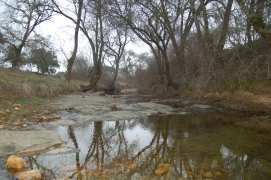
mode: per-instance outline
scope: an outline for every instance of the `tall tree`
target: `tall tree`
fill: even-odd
[[[14,61],[12,61],[12,69],[18,68],[20,60],[20,56],[23,48],[26,44],[30,36],[34,31],[36,27],[45,21],[49,20],[53,16],[52,11],[48,7],[50,3],[50,0],[2,0],[1,3],[6,8],[6,12],[7,16],[3,21],[2,19],[1,27],[7,39],[7,43],[13,46],[14,52],[15,53],[14,57]]]
[[[264,0],[257,0],[255,8],[256,10],[253,11],[248,8],[243,0],[236,0],[242,10],[246,15],[248,19],[248,22],[253,26],[257,33],[259,33],[271,46],[271,31],[266,22],[264,22],[263,15],[265,4],[268,1]]]
[[[111,89],[114,90],[115,90],[115,84],[118,74],[120,61],[124,52],[125,48],[129,41],[128,32],[129,32],[128,29],[125,24],[121,24],[114,22],[116,21],[112,21],[111,20],[110,25],[112,29],[110,34],[113,34],[113,36],[109,36],[106,38],[108,38],[105,45],[107,49],[106,51],[108,55],[113,57],[115,66],[115,71],[113,79],[111,85]]]
[[[227,35],[229,26],[231,11],[232,6],[233,2],[233,0],[228,0],[228,1],[224,14],[222,26],[220,35],[219,40],[217,47],[218,52],[219,51],[222,51],[226,42]]]
[[[71,77],[72,67],[76,57],[78,46],[78,37],[80,24],[82,11],[83,4],[83,0],[78,0],[78,1],[79,2],[73,1],[75,5],[75,7],[78,6],[77,13],[78,11],[77,16],[76,25],[75,29],[74,40],[74,47],[73,52],[69,60],[68,59],[67,72],[66,80],[69,84],[70,83]],[[77,2],[78,4],[78,5],[76,4]]]
[[[172,86],[174,89],[178,89],[179,84],[177,83],[171,78],[169,70],[168,47],[171,37],[170,33],[169,33],[168,29],[172,28],[170,24],[169,18],[167,8],[172,4],[168,1],[164,1],[162,0],[156,3],[153,1],[137,1],[136,3],[128,2],[123,2],[122,4],[115,0],[115,7],[116,11],[115,12],[117,17],[126,22],[126,23],[137,36],[144,42],[150,46],[155,45],[160,51],[165,61],[165,74],[167,78],[168,82],[168,86]],[[165,10],[161,12],[161,9]]]
[[[94,74],[93,72],[88,86],[81,86],[83,91],[87,91],[93,89],[97,83],[102,73],[102,62],[104,55],[104,48],[105,44],[104,40],[104,36],[107,35],[104,25],[104,21],[105,9],[107,5],[107,1],[96,0],[86,1],[83,2],[82,7],[81,18],[80,23],[78,22],[79,12],[75,10],[74,14],[77,14],[77,20],[67,12],[64,12],[62,8],[57,4],[56,0],[51,0],[56,7],[55,13],[56,12],[71,20],[75,24],[79,26],[79,28],[86,38],[90,45],[92,52],[92,59],[94,67]]]

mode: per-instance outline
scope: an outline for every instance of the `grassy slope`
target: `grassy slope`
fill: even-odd
[[[74,92],[79,90],[79,85],[84,82],[78,81],[72,81],[71,84],[67,84],[64,79],[51,77],[52,76],[45,76],[25,71],[17,71],[11,72],[10,69],[4,69],[0,68],[0,93],[1,93],[0,97],[5,99],[24,98],[30,98],[35,96],[39,97],[46,96],[51,97],[56,96],[60,94],[64,94]]]
[[[30,124],[37,120],[32,118],[37,114],[47,116],[49,116],[57,112],[49,106],[47,106],[48,102],[52,101],[57,97],[62,94],[66,94],[78,91],[80,87],[79,85],[85,83],[81,81],[71,81],[71,84],[65,83],[65,79],[56,78],[49,76],[43,76],[39,74],[32,73],[24,71],[19,71],[11,72],[10,69],[2,69],[1,67],[0,72],[0,129],[10,129],[14,130],[23,129],[25,124]],[[15,110],[14,105],[20,104],[19,110]]]

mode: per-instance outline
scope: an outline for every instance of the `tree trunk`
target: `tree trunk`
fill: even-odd
[[[222,51],[224,47],[226,41],[228,30],[230,18],[232,3],[233,5],[233,0],[228,0],[227,6],[224,14],[223,25],[222,23],[222,28],[219,41],[217,46],[217,50],[220,51]]]
[[[258,33],[267,41],[270,46],[271,44],[271,32],[266,23],[264,23],[263,19],[261,15],[262,15],[262,8],[264,7],[263,4],[259,8],[259,6],[257,7],[256,14],[252,14],[250,13],[248,8],[245,5],[244,1],[242,0],[236,0],[239,5],[244,13],[245,13],[248,19],[249,23],[253,26],[257,33]],[[258,0],[257,4],[261,3],[265,3],[264,2],[263,0]]]
[[[120,57],[117,61],[116,59],[116,68],[113,80],[111,86],[112,90],[116,91],[115,90],[116,87],[115,84],[117,78],[119,67],[119,61]]]
[[[227,6],[224,15],[223,22],[220,36],[219,41],[216,48],[215,53],[215,58],[218,63],[223,67],[224,67],[224,63],[222,55],[224,46],[225,45],[228,31],[229,24],[231,12],[231,8],[233,3],[233,0],[228,0]]]
[[[155,50],[153,46],[150,46],[151,49],[155,57],[155,59],[157,66],[159,78],[160,83],[164,84],[162,83],[164,82],[163,73],[164,71],[162,67],[163,67],[162,64],[164,64],[162,61],[161,53],[160,53],[159,49]]]
[[[101,65],[97,65],[96,67],[95,65],[95,71],[92,76],[90,80],[90,81],[89,85],[85,86],[81,85],[81,88],[83,92],[89,91],[90,90],[94,88],[102,74],[102,72]]]
[[[173,81],[171,77],[170,76],[169,66],[169,62],[166,55],[164,55],[165,61],[165,74],[167,78],[168,82],[168,88],[170,86],[174,88],[176,91],[179,87],[179,84]]]
[[[21,54],[21,50],[22,48],[19,49],[14,46],[15,50],[15,58],[13,62],[12,60],[12,70],[19,69],[20,58]]]
[[[248,40],[248,44],[251,44],[252,43],[251,32],[251,23],[250,25],[249,20],[247,17],[246,35]],[[249,11],[250,14],[253,13],[253,9],[255,4],[255,0],[251,0]]]
[[[69,60],[68,59],[67,72],[66,80],[69,84],[71,80],[71,75],[72,67],[76,57],[78,46],[78,37],[80,24],[82,9],[83,0],[79,0],[78,2],[79,2],[78,12],[76,24],[75,30],[74,41],[74,48],[73,53]]]

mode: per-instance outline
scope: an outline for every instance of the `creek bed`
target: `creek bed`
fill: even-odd
[[[251,120],[245,115],[237,114],[232,112],[214,111],[194,112],[191,110],[190,114],[183,115],[179,114],[159,114],[127,120],[115,121],[91,121],[83,124],[59,125],[49,127],[45,126],[42,128],[49,128],[57,132],[61,136],[61,140],[66,142],[67,146],[74,149],[73,151],[66,151],[56,154],[50,153],[50,151],[40,154],[22,156],[29,166],[24,170],[39,169],[42,173],[43,179],[147,179],[204,179],[208,178],[213,179],[270,179],[271,175],[271,138],[269,134],[259,133],[239,125],[249,123]],[[6,158],[0,158],[0,179],[15,179],[12,174],[7,171],[6,164]],[[166,103],[178,108],[186,108],[179,102],[159,102],[159,100],[152,100],[164,104]],[[74,112],[70,112],[70,116],[74,118],[82,115]],[[69,115],[65,111],[65,118],[68,119]],[[133,103],[130,98],[129,104]]]

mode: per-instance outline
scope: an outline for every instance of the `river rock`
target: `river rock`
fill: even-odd
[[[6,137],[4,138],[0,138],[0,157],[14,154],[31,153],[39,152],[45,150],[49,147],[54,146],[61,145],[61,141],[60,136],[59,134],[53,131],[44,130],[42,131],[15,131],[1,130],[0,133],[0,137]]]
[[[13,107],[18,107],[18,108],[23,106],[19,105],[21,104],[13,104]]]
[[[67,125],[71,125],[75,124],[75,121],[71,120],[55,120],[57,121],[52,121],[47,124],[54,126]]]
[[[209,172],[205,172],[203,175],[204,177],[209,178],[213,178],[213,173]]]
[[[18,172],[14,174],[15,176],[16,177],[21,180],[40,180],[42,177],[40,170],[36,169],[34,170],[24,171]]]
[[[217,176],[219,178],[224,177],[222,173],[220,171],[216,171],[215,173],[214,171],[214,175],[217,179]]]
[[[191,177],[193,177],[195,174],[193,172],[189,171],[185,171],[185,173]]]
[[[212,107],[210,105],[196,104],[192,105],[191,108],[205,109],[209,109]]]
[[[13,155],[11,155],[7,160],[7,166],[11,168],[18,169],[22,169],[27,165],[23,158]]]
[[[181,112],[177,114],[181,115],[187,115],[192,113],[189,112]]]
[[[155,174],[156,174],[160,176],[166,173],[171,169],[169,168],[160,168],[155,170]]]
[[[133,111],[137,111],[138,109],[132,106],[125,104],[119,104],[115,106],[117,107],[117,108],[122,110]]]
[[[109,117],[120,119],[120,120],[127,119],[139,118],[140,116],[140,115],[130,111],[111,111],[107,113],[106,113],[103,115],[101,116],[104,117],[111,118]]]

